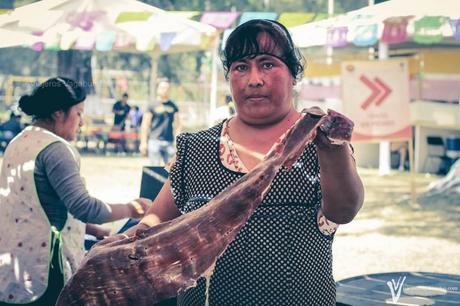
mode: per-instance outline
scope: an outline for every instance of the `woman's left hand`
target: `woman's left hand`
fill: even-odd
[[[86,233],[90,235],[94,236],[98,239],[103,239],[109,236],[111,232],[110,229],[105,228],[102,226],[94,224],[86,224]]]
[[[320,128],[317,128],[316,132],[316,136],[313,141],[319,150],[336,150],[340,148],[343,148],[344,145],[347,145],[347,142],[339,143],[333,143]]]

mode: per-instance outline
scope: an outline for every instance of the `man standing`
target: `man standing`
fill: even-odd
[[[180,122],[178,114],[179,109],[175,103],[170,100],[170,83],[164,80],[159,82],[157,89],[157,103],[149,111],[145,113],[142,121],[141,132],[141,140],[140,149],[141,153],[145,155],[148,150],[148,156],[152,166],[159,166],[167,164],[174,155],[175,151],[174,146],[174,138],[180,129]]]
[[[124,131],[125,129],[126,122],[125,122],[130,110],[130,106],[128,104],[128,95],[127,93],[123,93],[122,98],[121,100],[116,102],[113,106],[112,110],[114,114],[114,130]]]

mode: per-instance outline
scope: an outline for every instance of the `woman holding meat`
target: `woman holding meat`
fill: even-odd
[[[332,247],[333,236],[338,224],[348,223],[355,217],[363,202],[363,185],[358,175],[350,146],[333,144],[319,131],[314,143],[307,145],[304,152],[291,171],[282,168],[275,178],[263,201],[222,257],[218,259],[210,281],[209,294],[209,305],[335,305],[335,285],[332,273]],[[228,39],[223,54],[223,63],[236,108],[236,115],[205,131],[182,134],[177,139],[177,154],[170,171],[170,178],[166,183],[147,214],[135,229],[145,228],[177,217],[197,209],[256,166],[283,137],[285,133],[302,115],[295,110],[292,100],[293,87],[303,72],[302,57],[294,46],[287,29],[276,21],[254,20],[243,24],[234,30]],[[188,289],[178,297],[178,305],[205,305],[205,282],[202,278],[196,287]]]
[[[40,84],[32,94],[21,97],[19,104],[22,111],[33,117],[33,124],[25,129],[9,143],[4,155],[0,179],[0,259],[0,304],[54,305],[65,281],[75,272],[84,254],[85,223],[102,223],[130,217],[137,218],[142,217],[150,204],[149,199],[139,199],[126,204],[107,204],[89,195],[85,187],[79,172],[79,154],[69,141],[75,140],[78,131],[83,124],[84,102],[86,95],[83,88],[71,79],[57,77]],[[104,232],[99,229],[90,233],[98,236],[105,236]],[[93,224],[88,229],[96,229]]]

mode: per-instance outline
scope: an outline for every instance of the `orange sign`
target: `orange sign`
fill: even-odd
[[[385,60],[383,61],[355,61],[342,63],[342,96],[344,111],[355,123],[353,141],[385,141],[410,139],[412,135],[410,122],[409,95],[409,84],[408,63],[404,60]]]

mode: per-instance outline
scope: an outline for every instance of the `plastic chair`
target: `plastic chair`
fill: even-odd
[[[446,154],[446,150],[443,138],[439,136],[427,136],[426,140],[427,142],[427,156],[425,160],[423,168],[426,172],[438,174],[446,174],[451,166],[452,160]]]
[[[452,161],[456,160],[460,158],[460,137],[458,136],[449,136],[446,140],[446,154],[448,157],[452,159]]]

